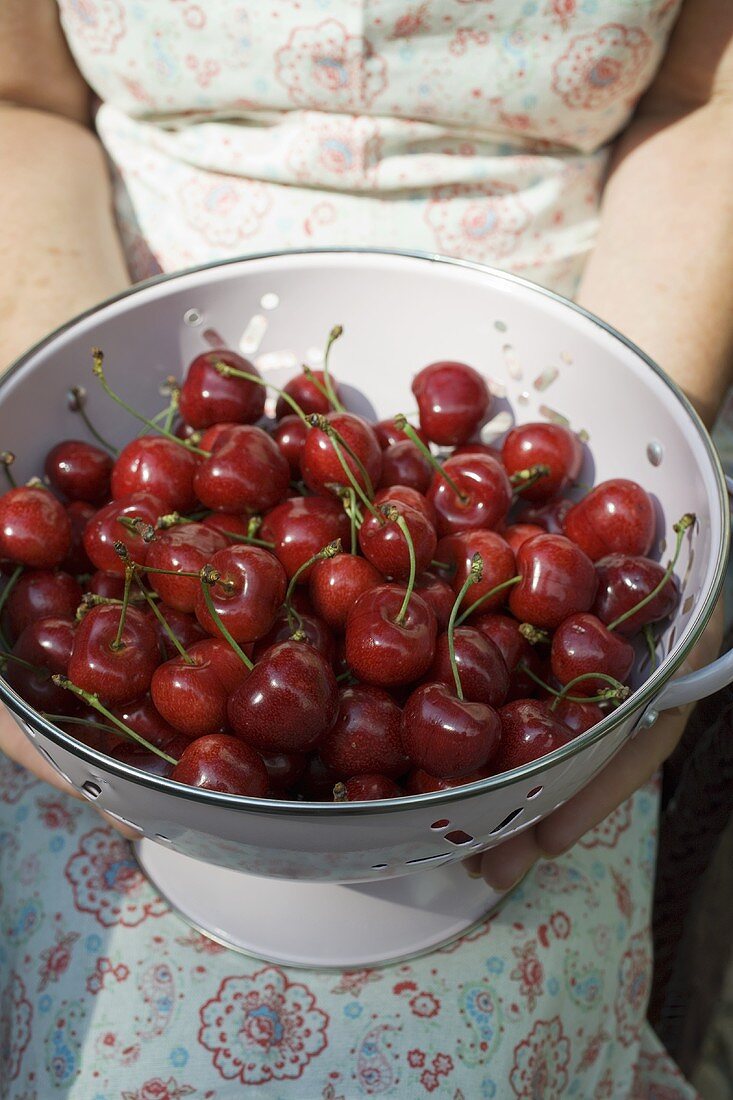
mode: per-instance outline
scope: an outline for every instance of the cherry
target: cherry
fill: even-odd
[[[500,650],[488,637],[471,627],[458,627],[454,633],[455,659],[465,698],[473,702],[486,703],[495,708],[504,702],[509,688],[509,671]],[[428,674],[429,679],[452,687],[454,683],[454,673],[452,668],[447,634],[442,634],[437,639],[433,664]]]
[[[380,487],[390,487],[394,485],[401,485],[410,487],[421,493],[425,493],[431,484],[433,473],[432,467],[412,441],[405,439],[386,448],[382,454],[382,469],[380,481]]]
[[[329,663],[332,663],[335,655],[335,644],[331,630],[324,621],[316,617],[300,612],[293,616],[292,623],[286,611],[280,611],[271,629],[257,644],[255,651],[256,660],[269,648],[277,643],[289,640],[297,633],[297,639],[311,645],[319,651]]]
[[[389,502],[399,505],[405,505],[417,511],[421,512],[434,528],[437,524],[437,515],[433,505],[426,496],[409,486],[395,485],[388,488],[381,488],[374,497],[374,504],[377,508],[383,504]]]
[[[110,706],[110,713],[141,736],[151,744],[166,751],[171,744],[186,745],[191,738],[185,738],[168,723],[156,709],[150,695],[144,695],[128,702]],[[98,722],[101,716],[90,709],[90,713]],[[136,748],[144,748],[136,743],[124,740],[127,745],[134,744]],[[174,751],[169,755],[176,756]]]
[[[447,459],[443,465],[443,474],[436,472],[427,495],[436,509],[438,533],[444,535],[460,531],[494,528],[504,520],[512,500],[512,487],[505,471],[498,461],[487,455],[473,453]],[[444,474],[449,474],[450,482],[445,478]]]
[[[415,690],[405,704],[402,722],[402,740],[405,751],[416,766],[439,778],[457,778],[468,775],[487,764],[497,750],[500,737],[500,722],[496,711],[486,704],[457,698],[453,690],[443,683],[426,683]]]
[[[438,630],[444,630],[448,623],[455,596],[451,586],[443,579],[430,571],[425,571],[416,577],[415,584],[415,591],[431,608],[435,614]]]
[[[156,605],[158,611],[181,646],[186,649],[200,641],[205,640],[210,642],[215,640],[208,636],[193,615],[184,613],[161,602]],[[151,623],[156,631],[158,637],[159,647],[163,660],[170,660],[180,652],[156,614],[151,612]]]
[[[44,465],[45,474],[53,488],[70,500],[99,505],[109,497],[110,483],[113,461],[108,453],[95,445],[87,442],[75,440],[66,440],[59,443],[48,452]]]
[[[524,698],[507,704],[498,711],[501,724],[501,734],[499,750],[493,762],[496,773],[512,770],[538,759],[568,743],[574,738],[571,730],[553,713],[545,702]]]
[[[51,674],[66,674],[74,642],[75,624],[66,619],[47,618],[36,620],[25,627],[12,649],[12,654],[20,661],[8,660],[2,676],[34,708],[45,713],[74,714],[78,709],[76,699],[52,681]]]
[[[170,725],[191,738],[217,733],[225,726],[227,717],[227,692],[211,657],[202,655],[198,657],[192,656],[187,659],[177,656],[157,667],[153,675],[150,690],[156,709]],[[240,665],[246,675],[246,666]]]
[[[557,423],[536,422],[519,425],[508,432],[502,447],[502,462],[509,475],[540,465],[548,467],[550,471],[522,489],[522,499],[544,503],[568,489],[578,476],[582,462],[582,447],[577,435],[568,428]]]
[[[564,518],[573,506],[573,501],[568,498],[558,498],[542,505],[525,505],[521,507],[518,519],[521,524],[526,525],[538,526],[548,533],[555,534],[564,534]]]
[[[635,656],[633,646],[622,637],[610,631],[596,616],[586,613],[569,615],[557,628],[553,637],[551,651],[552,672],[562,685],[570,684],[577,677],[590,673],[601,673],[623,683],[631,671]],[[608,681],[598,677],[590,677],[573,686],[572,694],[594,696],[608,688]]]
[[[406,782],[406,790],[408,794],[415,795],[451,789],[480,781],[495,773],[491,765],[477,770],[469,775],[451,779],[440,778],[432,775],[419,768],[412,771],[409,775]]]
[[[200,521],[204,526],[220,532],[225,536],[227,545],[231,545],[233,542],[246,541],[250,536],[250,519],[244,519],[241,515],[221,512],[211,512]]]
[[[332,410],[331,402],[324,391],[324,372],[320,370],[311,370],[307,375],[304,371],[289,380],[283,389],[297,404],[305,414],[329,414]],[[277,401],[275,413],[277,420],[281,420],[292,411],[292,407],[281,395]],[[340,398],[340,391],[335,387],[336,394]]]
[[[551,707],[555,716],[561,720],[576,736],[585,732],[600,722],[604,717],[603,711],[597,704],[590,702],[577,702],[564,697],[557,700],[557,704]]]
[[[342,554],[316,562],[310,571],[309,588],[311,600],[316,614],[334,630],[344,630],[350,609],[357,599],[365,592],[381,584],[383,579],[377,569],[366,559],[350,554]]]
[[[261,755],[268,774],[270,788],[279,794],[286,792],[297,784],[304,774],[307,766],[307,756],[302,753],[273,753]]]
[[[337,488],[348,487],[352,484],[343,464],[351,471],[351,477],[370,498],[380,479],[382,463],[382,452],[372,429],[363,419],[351,413],[330,413],[309,430],[301,453],[301,469],[304,482],[313,493],[329,496]]]
[[[593,603],[597,585],[596,575],[592,563],[581,549],[567,538],[559,535],[542,534],[530,539],[521,546],[517,554],[517,568],[522,580],[510,591],[509,606],[514,617],[542,628],[553,629],[572,613],[588,611]]]
[[[527,523],[519,523],[513,525],[507,526],[502,533],[502,536],[514,552],[516,554],[522,544],[537,535],[545,534],[545,529],[539,525]]]
[[[315,752],[307,756],[305,769],[301,778],[297,781],[294,793],[301,796],[310,801],[320,801],[329,802],[333,801],[333,790],[335,785],[339,780],[339,774],[325,767],[318,753]]]
[[[273,552],[279,560],[290,579],[305,562],[328,544],[340,538],[344,543],[348,540],[350,532],[349,520],[338,501],[332,498],[314,497],[296,497],[285,501],[269,512],[263,521],[259,534],[262,539],[273,544]],[[315,565],[301,573],[299,583],[305,583]]]
[[[71,543],[70,548],[66,556],[60,564],[61,568],[68,573],[75,575],[93,572],[93,567],[84,549],[83,540],[83,534],[87,524],[97,510],[93,505],[83,501],[73,501],[66,506],[66,512],[70,522],[71,530]]]
[[[287,415],[282,418],[273,431],[273,438],[289,466],[291,477],[296,479],[300,477],[300,467],[302,451],[309,428],[305,422],[297,415]]]
[[[237,738],[224,734],[213,734],[208,736],[200,737],[187,746],[183,752],[171,776],[174,781],[193,787],[256,798],[266,798],[269,788],[269,781],[266,768],[258,753]]]
[[[383,585],[369,590],[359,597],[348,616],[346,627],[346,656],[348,664],[358,678],[366,683],[381,685],[408,684],[426,673],[433,659],[437,626],[433,612],[426,602],[413,592],[405,605],[405,589],[395,585]]]
[[[452,452],[452,457],[467,454],[479,454],[488,455],[498,461],[501,461],[501,448],[475,440],[471,440],[454,448]]]
[[[210,564],[219,575],[219,581],[211,586],[210,596],[215,609],[225,626],[237,642],[253,642],[264,636],[272,626],[284,598],[287,584],[285,573],[278,559],[271,553],[258,547],[239,545],[219,550],[212,558]],[[196,598],[194,611],[200,624],[214,637],[220,637],[219,627],[207,606],[203,585]]]
[[[401,710],[389,694],[380,688],[361,684],[341,689],[336,720],[320,742],[319,752],[324,764],[345,778],[370,773],[377,773],[395,779],[407,771],[409,763],[403,749],[400,734]]]
[[[403,505],[399,505],[387,500],[380,508],[378,515],[368,514],[359,529],[359,545],[365,558],[373,564],[384,576],[400,580],[407,579],[412,568],[421,573],[430,564],[436,550],[437,540],[434,529],[422,513]],[[410,549],[402,526],[407,525],[414,553],[410,554]]]
[[[41,569],[47,569],[59,565],[71,549],[71,525],[65,509],[49,490],[32,486],[22,486],[9,490],[0,497],[0,557],[5,557],[16,563]]]
[[[111,756],[118,761],[148,774],[166,778],[172,778],[175,766],[169,761],[157,754],[134,742],[127,741],[117,745],[111,752]],[[179,759],[182,754],[192,743],[182,735],[178,735],[165,744],[164,751],[175,759]]]
[[[151,543],[146,525],[154,528],[158,519],[166,510],[165,502],[151,493],[140,492],[111,502],[99,510],[87,524],[83,537],[84,548],[90,560],[96,569],[124,575],[126,565],[115,550],[115,543],[122,543],[132,560],[139,564],[145,564]],[[134,520],[142,520],[142,525],[133,525]]]
[[[172,527],[159,533],[148,549],[145,563],[147,568],[169,571],[174,574],[185,573],[199,573],[202,567],[210,561],[217,552],[229,546],[226,537],[211,526],[198,523],[190,523]],[[188,613],[193,611],[200,591],[200,581],[195,577],[150,572],[147,576],[151,586],[168,605],[179,611]]]
[[[381,448],[385,450],[397,443],[408,440],[408,436],[402,429],[397,426],[396,418],[387,418],[372,424],[372,428],[377,438]],[[426,446],[430,442],[425,432],[421,428],[410,425],[412,429]]]
[[[122,608],[112,605],[103,605],[94,608],[86,614],[77,629],[67,675],[73,684],[112,703],[130,700],[146,692],[158,663],[158,646],[156,633],[144,614],[128,606],[119,642],[117,640]]]
[[[225,421],[249,424],[256,422],[263,415],[265,400],[265,388],[255,382],[235,377],[225,377],[215,368],[218,362],[258,377],[259,373],[252,363],[231,351],[222,349],[200,354],[190,364],[179,397],[179,409],[184,421],[193,428],[200,429]]]
[[[470,366],[457,362],[443,361],[429,365],[418,372],[412,383],[412,391],[417,400],[421,427],[431,441],[444,446],[452,446],[466,442],[486,418],[491,407],[491,395],[484,379]]]
[[[489,613],[474,616],[471,620],[471,626],[493,642],[499,650],[511,675],[507,695],[507,701],[532,696],[537,686],[521,667],[525,666],[537,676],[541,676],[543,670],[543,663],[537,651],[520,632],[520,624],[513,617],[503,614]]]
[[[122,599],[124,592],[125,585],[124,576],[118,573],[107,572],[103,570],[97,570],[92,576],[89,581],[87,587],[88,592],[107,599]]]
[[[483,579],[470,588],[464,599],[464,610],[478,604],[483,613],[502,606],[506,599],[507,587],[492,595],[488,594],[512,579],[517,573],[514,553],[502,537],[494,531],[483,530],[460,533],[442,538],[436,549],[436,556],[439,561],[449,563],[453,569],[452,584],[455,595],[461,590],[469,574],[473,558],[476,553],[480,554],[483,566]]]
[[[338,708],[338,690],[332,667],[314,647],[297,641],[286,641],[274,646],[261,657],[246,679],[230,696],[228,707],[229,721],[234,731],[250,745],[264,752],[301,752],[313,747],[332,724]]]
[[[68,715],[65,721],[61,715],[54,720],[54,724],[75,739],[88,747],[111,756],[116,748],[123,744],[131,744],[122,735],[100,727],[101,721],[99,714],[90,707],[85,709],[82,705],[73,716]],[[71,698],[70,692],[65,692],[66,696]],[[59,692],[65,690],[58,687]]]
[[[366,801],[388,799],[401,797],[403,793],[399,786],[392,780],[385,776],[377,774],[367,774],[351,777],[344,786],[344,796],[343,801]]]
[[[112,498],[118,499],[139,492],[149,492],[166,502],[167,510],[186,512],[194,507],[197,500],[193,484],[198,461],[193,453],[164,436],[144,435],[129,442],[120,452],[114,464],[111,479]]]
[[[586,552],[592,562],[612,553],[645,556],[650,549],[655,536],[656,520],[654,506],[651,498],[641,486],[630,480],[618,478],[600,483],[569,510],[564,520],[564,533]]]
[[[215,423],[200,433],[199,446],[202,451],[213,452],[217,447],[228,435],[231,429],[241,426],[235,422],[228,421]]]
[[[47,618],[73,619],[82,598],[82,590],[77,581],[67,573],[60,571],[30,570],[23,573],[16,582],[7,598],[4,611],[10,635],[14,638],[18,637],[27,625],[38,619]]]
[[[222,433],[217,440],[212,453],[197,466],[193,481],[196,495],[203,505],[216,511],[252,513],[266,511],[280,502],[287,493],[290,475],[289,466],[272,437],[258,427],[247,425],[237,425]]]
[[[593,612],[604,624],[608,625],[634,608],[642,600],[651,595],[665,577],[665,570],[660,564],[645,557],[617,553],[602,558],[595,564],[599,583]],[[672,614],[678,603],[680,595],[680,585],[676,575],[671,574],[661,590],[642,608],[613,628],[623,636],[631,636],[641,630],[645,625],[663,620]]]

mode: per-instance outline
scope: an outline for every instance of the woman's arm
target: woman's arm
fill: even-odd
[[[599,240],[582,280],[578,300],[638,343],[682,386],[709,424],[713,420],[733,371],[733,7],[728,0],[686,0],[661,71],[616,150],[604,196]],[[534,828],[467,862],[470,872],[483,875],[494,888],[505,889],[521,878],[539,857],[560,855],[641,786],[673,751],[684,729],[689,711],[666,712],[653,728],[631,741],[587,787]],[[682,671],[714,659],[720,639],[720,609],[717,620],[705,633]]]

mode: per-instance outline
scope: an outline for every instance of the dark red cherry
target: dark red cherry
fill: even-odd
[[[634,481],[618,478],[600,483],[568,511],[564,521],[564,534],[584,550],[591,560],[595,561],[611,553],[619,553],[644,556],[649,552],[654,539],[656,524],[654,505],[648,493]]]
[[[432,442],[446,446],[453,446],[464,443],[470,438],[487,417],[491,406],[491,397],[487,384],[478,372],[468,365],[458,362],[443,361],[431,364],[417,373],[412,382],[412,391],[417,400],[421,427]]]
[[[293,399],[306,415],[313,414],[327,414],[333,411],[329,400],[323,392],[325,374],[320,370],[312,370],[310,379],[305,373],[301,373],[290,379],[282,389]],[[278,396],[275,413],[277,420],[281,420],[293,411],[291,406],[284,397]],[[336,397],[340,400],[340,390],[331,377],[332,384],[336,393]],[[321,386],[316,385],[312,379]]]
[[[534,537],[545,533],[545,529],[539,525],[526,523],[518,523],[506,527],[502,532],[502,536],[514,552],[516,554],[523,543]]]
[[[339,502],[333,498],[317,497],[295,497],[285,501],[268,513],[257,536],[273,545],[273,552],[282,564],[289,578],[308,560],[330,543],[340,538],[346,547],[350,534],[349,520]],[[304,583],[309,579],[313,566],[300,574],[299,583]]]
[[[182,738],[180,733],[175,730],[172,725],[168,724],[156,709],[150,695],[145,695],[128,702],[112,705],[108,708],[118,719],[150,743],[167,752],[167,746],[174,742],[187,744],[190,738]],[[105,721],[97,712],[93,712],[98,721]],[[125,743],[131,743],[125,738]],[[176,753],[169,753],[175,757]]]
[[[595,570],[590,560],[578,546],[563,536],[543,534],[524,542],[517,554],[517,570],[522,580],[510,590],[509,605],[512,614],[521,622],[527,622],[541,628],[554,629],[569,615],[589,610],[593,603],[597,585]]]
[[[66,619],[49,618],[37,620],[26,626],[12,648],[12,653],[35,667],[31,669],[18,662],[9,659],[2,674],[9,684],[28,703],[36,709],[48,713],[75,714],[79,709],[78,700],[72,693],[54,684],[50,676],[56,674],[66,675],[73,647],[76,624]]]
[[[407,771],[409,763],[403,749],[400,734],[401,710],[390,695],[380,688],[360,684],[341,689],[336,720],[320,742],[319,751],[321,758],[326,765],[345,779],[357,775],[376,772],[395,779]]]
[[[458,488],[458,492],[436,471],[427,495],[436,509],[438,534],[443,535],[461,531],[496,528],[505,518],[512,500],[512,488],[506,473],[498,461],[489,456],[474,453],[447,459],[442,465]]]
[[[374,566],[364,558],[345,553],[316,562],[310,571],[309,586],[311,600],[316,613],[334,630],[344,630],[349,612],[356,600],[365,592],[383,583],[383,577]]]
[[[434,614],[429,606],[414,591],[409,601],[404,619],[400,622],[396,621],[404,599],[405,589],[396,585],[383,585],[367,591],[356,601],[348,617],[346,627],[346,658],[349,666],[361,681],[382,686],[409,683],[423,676],[431,665],[434,653],[437,626]]]
[[[235,513],[240,512],[255,513],[267,511],[283,500],[287,492],[290,478],[289,466],[272,437],[261,429],[251,425],[239,425],[229,429],[220,436],[210,457],[201,461],[197,467],[193,481],[195,493],[203,505],[216,511]]]
[[[441,683],[426,683],[416,689],[405,703],[402,722],[402,739],[404,750],[415,765],[435,776],[443,778],[458,778],[469,775],[487,764],[497,751],[500,737],[500,722],[496,711],[486,704],[459,699],[449,687]]]
[[[389,488],[382,488],[375,494],[374,503],[377,507],[389,501],[399,505],[403,504],[417,511],[421,512],[434,528],[437,524],[437,516],[434,506],[425,495],[408,486],[394,485]]]
[[[576,434],[563,425],[547,422],[534,422],[520,425],[511,430],[504,439],[502,450],[502,462],[509,475],[539,465],[548,466],[549,472],[521,490],[521,499],[543,503],[566,491],[577,478],[582,464],[582,446]]]
[[[191,523],[172,527],[159,533],[154,542],[149,546],[145,564],[152,569],[168,570],[174,573],[191,572],[198,574],[204,565],[210,562],[215,554],[229,545],[225,535],[209,526],[199,523]],[[197,577],[174,576],[163,573],[152,572],[147,575],[148,583],[168,605],[186,613],[193,612],[202,585]]]
[[[218,732],[226,725],[227,713],[227,692],[210,658],[191,658],[193,663],[187,662],[181,656],[177,656],[158,666],[153,675],[150,690],[156,709],[170,725],[191,739]],[[246,675],[246,667],[242,665]]]
[[[171,776],[173,780],[191,787],[256,798],[266,798],[269,788],[268,772],[259,754],[239,739],[225,734],[212,734],[195,740],[185,748]]]
[[[406,441],[408,437],[403,430],[397,428],[394,418],[386,418],[371,425],[381,447],[384,450],[399,442]],[[424,431],[418,426],[411,425],[411,426],[420,439],[427,445],[430,441]]]
[[[588,702],[578,702],[564,698],[559,700],[553,710],[554,715],[562,721],[576,736],[585,732],[603,720],[604,714],[600,707],[596,704]]]
[[[141,519],[144,524],[155,527],[158,518],[166,512],[167,506],[164,501],[150,493],[142,492],[111,502],[96,512],[85,528],[83,539],[85,551],[96,569],[124,575],[125,565],[114,549],[114,543],[121,542],[126,548],[131,560],[139,564],[145,564],[151,542],[145,540],[143,531],[132,529],[121,520]]]
[[[476,553],[481,555],[483,566],[482,579],[469,588],[462,602],[461,609],[464,610],[487,595],[493,589],[509,580],[517,574],[514,553],[502,537],[494,531],[471,531],[441,538],[436,550],[436,560],[450,564],[454,570],[451,581],[455,597],[459,594],[469,574],[473,558]],[[504,589],[480,603],[480,609],[482,613],[501,607],[506,602],[508,589]]]
[[[250,745],[263,752],[300,752],[314,747],[333,722],[338,708],[338,687],[331,666],[315,648],[303,642],[287,641],[273,647],[261,657],[246,679],[231,695],[228,706],[229,721],[235,733]]]
[[[225,378],[214,367],[219,362],[259,377],[259,373],[252,363],[231,351],[222,349],[204,353],[196,357],[190,365],[180,393],[179,408],[184,421],[193,428],[202,429],[214,424],[227,421],[248,424],[256,422],[263,415],[265,399],[265,388],[257,383],[234,377]]]
[[[211,528],[222,533],[226,538],[227,545],[231,545],[244,540],[238,536],[249,536],[249,520],[237,514],[212,512],[200,521],[204,526]]]
[[[437,544],[436,532],[423,514],[406,506],[387,501],[380,508],[379,514],[367,514],[359,530],[359,545],[364,555],[384,576],[398,580],[406,580],[410,573],[410,555],[407,540],[396,519],[391,519],[384,515],[382,508],[394,508],[403,519],[408,529],[412,542],[417,572],[421,572],[427,568],[434,556]]]
[[[110,755],[120,762],[137,769],[147,774],[165,778],[173,778],[174,765],[157,754],[132,741],[119,743],[112,751]],[[188,746],[192,743],[184,735],[179,735],[160,748],[174,759],[179,759]]]
[[[80,574],[93,572],[93,567],[84,549],[83,540],[83,534],[87,524],[97,510],[93,505],[83,501],[73,501],[66,506],[66,512],[70,522],[71,530],[71,543],[69,551],[60,565],[63,570],[75,576]]]
[[[289,466],[291,477],[295,479],[300,478],[300,464],[303,447],[309,428],[299,416],[293,414],[285,416],[281,419],[273,431],[273,438]]]
[[[389,799],[403,796],[403,791],[395,782],[386,776],[375,774],[369,774],[351,777],[345,784],[346,801],[350,802]]]
[[[405,784],[407,794],[415,795],[450,789],[481,781],[494,773],[494,769],[489,765],[484,768],[477,770],[469,775],[458,778],[446,779],[433,776],[422,769],[415,769],[409,775]]]
[[[149,492],[165,501],[169,511],[187,512],[195,507],[197,498],[193,488],[194,476],[197,466],[197,459],[191,451],[163,436],[149,435],[133,439],[122,449],[115,461],[111,479],[111,490],[113,498],[118,499],[140,492]]]
[[[509,671],[500,650],[490,639],[472,627],[462,626],[455,629],[454,634],[455,657],[464,696],[469,701],[486,703],[495,708],[504,703],[509,687]],[[453,689],[455,682],[450,659],[447,634],[441,634],[437,638],[434,661],[428,674],[430,680],[442,683]]]
[[[109,454],[96,445],[84,441],[72,440],[64,440],[53,447],[47,454],[44,465],[44,471],[51,485],[60,493],[71,501],[82,501],[98,505],[108,499],[113,461]]]
[[[598,590],[592,612],[604,623],[609,624],[630,611],[642,600],[649,596],[661,582],[665,573],[664,566],[647,558],[624,554],[612,554],[601,559],[595,564],[598,578]],[[657,595],[645,606],[614,628],[614,632],[626,636],[631,636],[637,633],[647,624],[660,621],[670,616],[677,606],[680,596],[680,584],[676,575],[672,573]]]
[[[22,486],[8,490],[0,498],[0,556],[9,559],[13,562],[39,569],[47,569],[59,565],[67,555],[71,547],[71,525],[65,509],[48,489],[29,486]]]
[[[161,601],[157,606],[159,611],[165,619],[168,626],[183,648],[186,649],[202,640],[214,641],[207,634],[192,614],[187,614],[169,606]],[[169,660],[178,655],[178,650],[159,620],[151,610],[149,619],[158,637],[159,649],[163,660]]]
[[[568,743],[573,737],[573,733],[550,709],[548,704],[539,700],[526,699],[509,702],[498,711],[501,724],[500,746],[493,763],[496,774],[517,768],[538,759]]]
[[[445,630],[447,626],[455,599],[455,594],[447,581],[430,571],[424,571],[416,577],[415,590],[434,612],[439,631]]]
[[[323,620],[305,613],[298,613],[291,624],[285,611],[280,611],[270,631],[255,646],[255,660],[259,658],[271,646],[290,639],[297,632],[300,640],[315,647],[330,664],[333,660],[335,655],[335,645],[332,631]],[[300,634],[305,635],[300,639]]]
[[[478,440],[471,440],[454,448],[451,457],[468,454],[479,454],[488,455],[498,461],[501,461],[501,448],[484,443]]]
[[[28,624],[38,619],[47,618],[73,619],[82,597],[81,587],[73,577],[63,571],[28,570],[19,577],[9,595],[5,605],[5,619],[9,633],[15,640]]]
[[[362,472],[345,447],[344,442],[359,459],[371,482],[372,490],[379,484],[382,465],[382,452],[372,429],[363,419],[351,413],[329,413],[326,420],[342,439],[339,449],[354,478],[367,493],[369,488]],[[338,487],[350,487],[350,482],[330,438],[319,428],[310,428],[305,441],[301,457],[301,469],[304,482],[312,492],[327,496],[331,495]]]
[[[548,533],[553,534],[564,534],[564,518],[573,506],[573,501],[568,498],[558,498],[545,504],[539,505],[528,504],[520,507],[518,515],[518,522],[524,525],[538,526]]]
[[[506,701],[530,697],[537,691],[537,686],[519,666],[524,664],[536,675],[543,679],[543,662],[539,651],[541,647],[533,647],[519,631],[520,623],[511,616],[494,613],[474,615],[470,620],[471,626],[493,642],[501,652],[510,675],[510,682]]]
[[[304,773],[295,786],[294,794],[311,801],[333,802],[333,789],[336,783],[340,781],[339,774],[327,768],[316,751],[307,755]]]
[[[218,551],[212,558],[210,564],[220,573],[220,582],[210,586],[211,598],[221,620],[237,642],[253,642],[264,636],[272,626],[276,615],[284,599],[287,582],[284,570],[276,557],[268,551],[258,547],[238,545]],[[219,628],[209,612],[202,590],[196,596],[195,613],[201,625],[214,637],[220,636]]]
[[[147,691],[159,659],[157,637],[146,616],[135,608],[128,607],[120,647],[114,648],[120,618],[121,608],[115,605],[103,605],[94,608],[86,614],[77,629],[72,653],[68,668],[68,676],[75,685],[109,702],[124,702],[143,694]]]
[[[103,570],[97,570],[92,576],[86,587],[88,592],[110,599],[122,599],[124,592],[125,581],[123,574],[107,572]]]
[[[307,764],[307,755],[302,753],[269,753],[261,756],[267,770],[270,788],[279,794],[284,795],[293,788],[304,775]]]
[[[384,450],[380,483],[381,487],[390,487],[394,485],[401,485],[410,487],[421,493],[425,493],[431,484],[433,473],[433,468],[414,443],[408,439],[393,444]]]
[[[568,616],[558,627],[553,636],[551,651],[552,673],[563,686],[578,676],[596,672],[603,673],[621,682],[625,682],[632,668],[635,654],[632,646],[624,637],[610,631],[595,615],[585,613]],[[590,677],[573,686],[572,695],[593,696],[608,688],[610,684],[599,678]]]

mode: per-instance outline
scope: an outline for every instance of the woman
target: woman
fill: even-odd
[[[721,400],[731,354],[733,14],[726,0],[532,0],[520,9],[514,0],[259,0],[258,4],[208,0],[61,0],[60,19],[53,0],[6,0],[0,11],[0,97],[2,300],[1,360],[5,363],[54,326],[141,276],[233,254],[301,246],[364,245],[428,249],[493,263],[570,294],[625,332],[666,368],[711,423]],[[333,976],[270,967],[220,949],[187,929],[141,880],[124,842],[90,810],[36,781],[64,787],[5,716],[0,745],[9,759],[0,768],[2,888],[3,1096],[110,1098],[230,1097],[251,1085],[266,1097],[335,1098],[388,1093],[402,1097],[611,1097],[692,1095],[643,1022],[650,970],[648,929],[656,792],[650,778],[678,741],[686,716],[676,713],[630,744],[588,788],[534,829],[475,860],[470,870],[500,890],[527,878],[493,919],[451,947],[401,967]],[[90,88],[103,100],[95,122],[101,143],[90,127]]]

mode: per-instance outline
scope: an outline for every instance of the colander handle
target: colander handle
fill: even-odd
[[[696,671],[670,681],[653,705],[655,712],[683,705],[707,697],[733,682],[733,648],[705,667]],[[729,499],[733,500],[733,478],[726,476]]]

